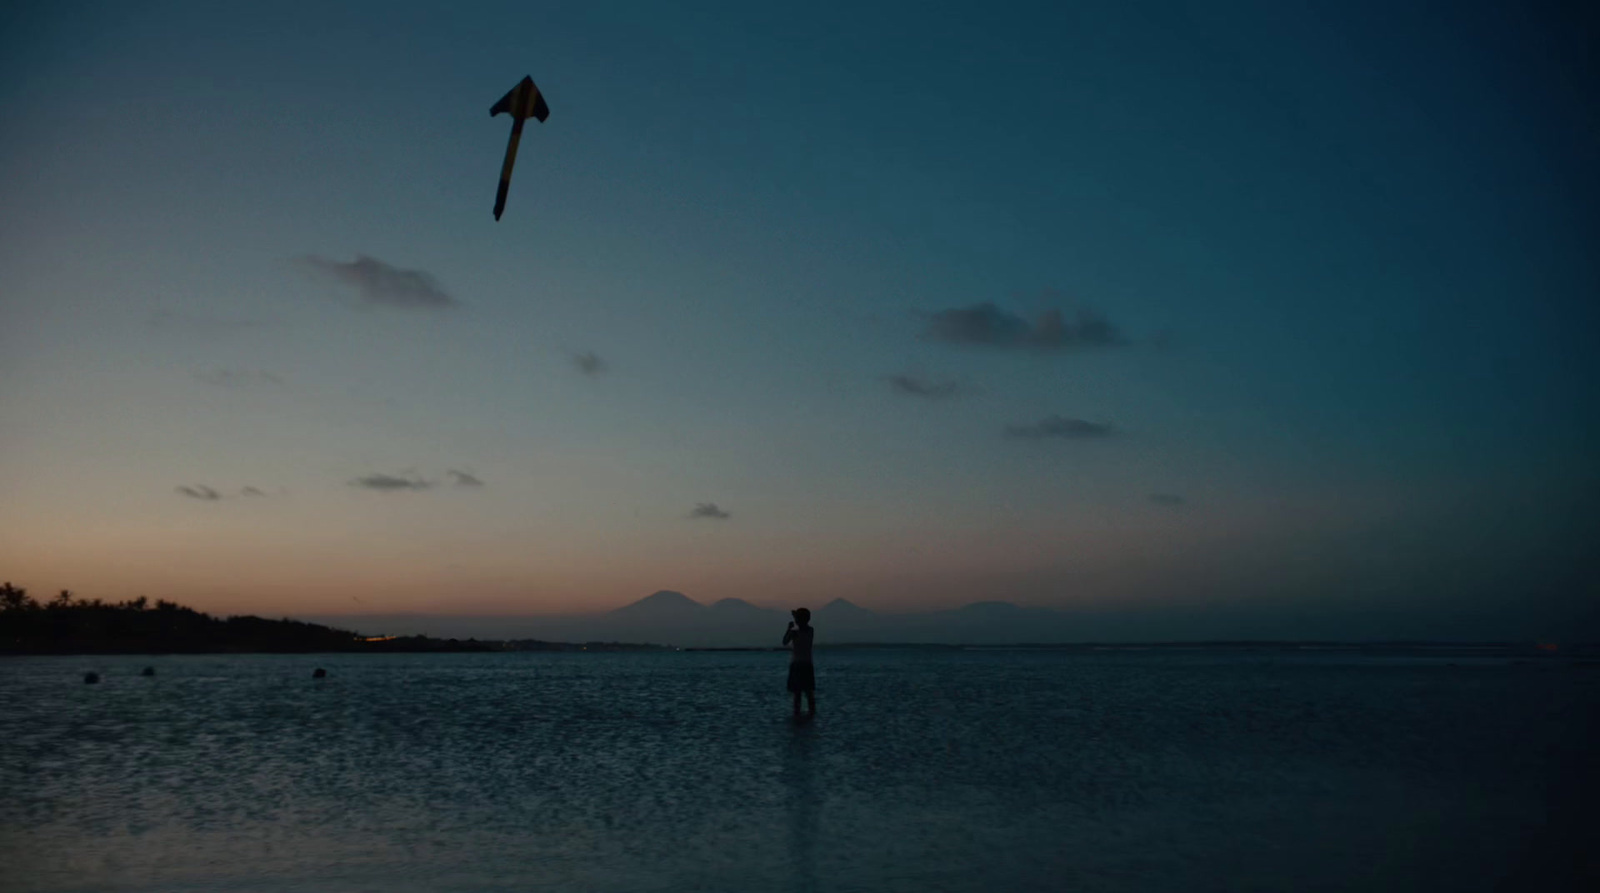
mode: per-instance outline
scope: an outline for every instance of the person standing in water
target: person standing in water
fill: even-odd
[[[807,700],[809,716],[815,716],[815,681],[812,654],[814,630],[809,624],[810,612],[804,607],[791,612],[794,619],[790,621],[782,643],[791,646],[792,652],[788,675],[787,689],[793,694],[793,710],[796,717],[800,716],[800,708],[802,693]]]

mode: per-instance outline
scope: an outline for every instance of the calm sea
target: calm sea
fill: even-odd
[[[692,653],[36,658],[0,660],[0,889],[15,891],[146,890],[1032,891],[1459,890],[1562,889],[1600,849],[1595,831],[1594,722],[1600,671],[1582,666],[1489,660],[1199,651],[1039,652],[819,652],[819,719],[806,725],[789,721],[783,653]],[[99,686],[80,681],[90,668],[104,675]]]

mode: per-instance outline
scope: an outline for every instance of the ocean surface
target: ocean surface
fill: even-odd
[[[1175,651],[927,651],[882,649],[819,652],[817,720],[790,720],[783,653],[744,652],[0,658],[0,890],[11,891],[1037,891],[1450,890],[1569,889],[1596,861],[1596,715],[1600,670],[1568,662],[1315,652]]]

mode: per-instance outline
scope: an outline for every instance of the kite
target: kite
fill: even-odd
[[[549,115],[549,109],[539,90],[530,77],[526,76],[491,108],[491,118],[503,112],[512,116],[512,128],[500,177],[494,209],[494,216],[497,221],[502,217],[516,155],[525,119],[532,117],[543,123]]]

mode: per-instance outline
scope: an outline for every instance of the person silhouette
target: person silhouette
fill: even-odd
[[[808,716],[815,716],[815,678],[812,660],[812,649],[815,630],[809,625],[810,613],[807,608],[800,608],[791,612],[793,619],[789,622],[782,644],[791,646],[791,660],[789,668],[787,687],[793,696],[793,711],[795,716],[799,718],[802,693],[807,700]]]

